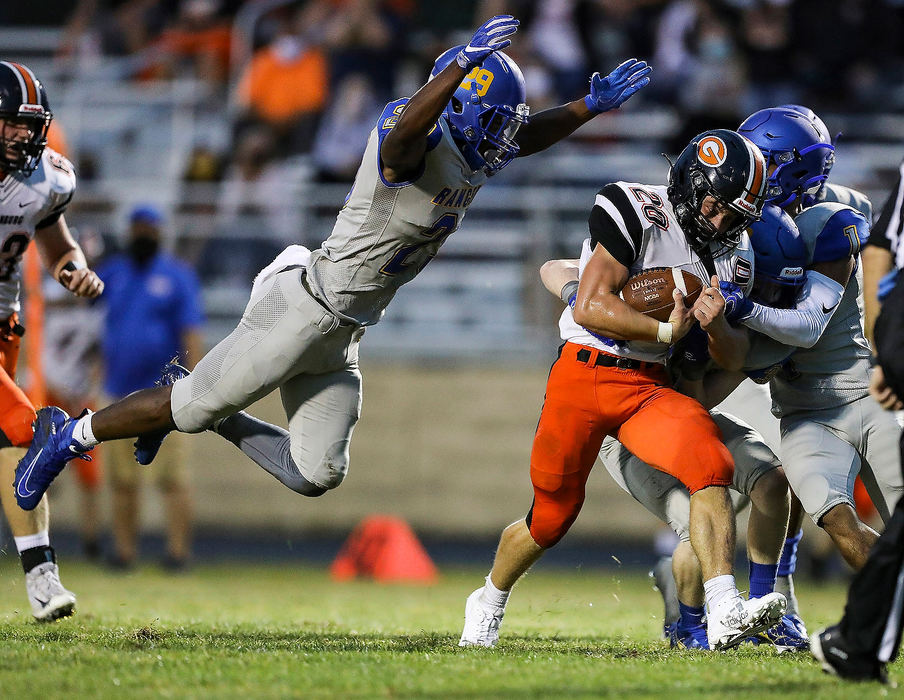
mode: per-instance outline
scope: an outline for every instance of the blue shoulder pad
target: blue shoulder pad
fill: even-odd
[[[813,253],[813,263],[837,260],[858,255],[862,245],[866,243],[870,229],[870,223],[862,213],[852,208],[844,208],[836,212],[828,219],[817,237]]]
[[[399,116],[407,104],[409,98],[401,98],[386,105],[377,122],[377,126],[380,143],[382,143],[383,138],[394,128],[397,123]],[[440,140],[442,135],[438,122],[427,135],[428,142],[427,147],[428,151],[436,147]]]

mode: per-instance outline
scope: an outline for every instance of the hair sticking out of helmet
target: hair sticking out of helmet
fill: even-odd
[[[800,201],[805,207],[813,202],[824,185],[834,163],[835,148],[828,130],[822,120],[811,110],[798,104],[761,110],[751,115],[740,125],[738,132],[752,140],[767,159],[768,165],[773,168],[769,178],[768,202],[784,207]]]
[[[43,85],[29,68],[19,63],[1,61],[0,66],[0,169],[7,172],[20,172],[27,176],[36,169],[47,142],[47,131],[53,117]]]
[[[776,205],[765,205],[760,221],[753,223],[750,228],[750,237],[755,258],[753,288],[750,296],[756,302],[776,308],[789,308],[793,306],[805,280],[805,267],[809,261],[807,249],[792,218]]]
[[[734,131],[719,129],[702,133],[693,139],[685,148],[670,169],[667,193],[678,221],[690,242],[697,249],[708,249],[714,257],[737,245],[744,230],[761,215],[766,195],[766,165],[763,156],[751,142]],[[707,197],[711,197],[714,207],[730,214],[723,231],[715,226],[702,208]]]
[[[457,88],[443,114],[449,124],[452,135],[470,166],[475,170],[483,169],[488,175],[493,175],[517,156],[519,149],[515,137],[520,126],[528,121],[529,109],[525,102],[526,93],[523,75],[515,62],[500,50],[488,55],[481,65],[471,69]],[[431,73],[431,79],[452,62],[462,47],[456,45],[437,58]]]

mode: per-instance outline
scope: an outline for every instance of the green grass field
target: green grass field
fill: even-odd
[[[613,570],[542,568],[521,582],[510,603],[499,646],[495,650],[457,648],[465,596],[481,582],[484,570],[444,570],[440,584],[431,587],[331,582],[325,570],[290,563],[261,566],[241,563],[198,567],[186,575],[170,577],[151,567],[121,576],[74,562],[64,565],[64,582],[79,595],[79,614],[53,624],[35,624],[28,609],[20,570],[8,556],[0,569],[0,698],[158,697],[423,697],[446,698],[478,697],[765,698],[867,698],[893,696],[901,691],[873,684],[853,686],[824,675],[808,654],[778,656],[770,649],[746,648],[722,654],[671,651],[657,636],[662,603],[644,575]],[[842,586],[820,587],[803,582],[798,585],[807,622],[813,628],[838,618],[843,599]],[[904,663],[891,668],[893,677],[904,677]]]

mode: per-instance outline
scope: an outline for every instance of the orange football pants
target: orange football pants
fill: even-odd
[[[636,456],[658,469],[674,476],[686,485],[691,494],[709,486],[729,486],[732,482],[734,462],[722,441],[721,432],[700,403],[672,389],[664,365],[645,363],[637,369],[596,366],[599,350],[568,342],[562,347],[558,360],[553,364],[547,384],[545,400],[532,448],[530,473],[534,491],[534,502],[527,517],[530,533],[539,546],[548,548],[557,543],[573,524],[583,504],[586,483],[605,436],[613,435]],[[590,351],[590,359],[583,363],[576,358],[582,348]]]
[[[29,445],[33,436],[32,423],[36,417],[35,410],[30,401],[22,390],[15,382],[16,370],[21,341],[21,337],[12,333],[12,327],[19,321],[16,313],[8,319],[0,323],[0,429],[12,446],[25,447]]]

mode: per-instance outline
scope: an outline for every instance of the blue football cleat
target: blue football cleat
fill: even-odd
[[[803,623],[797,615],[784,615],[779,623],[759,634],[761,642],[772,644],[778,653],[789,651],[808,651],[810,647],[810,641],[804,629],[802,633],[798,624],[803,627]]]
[[[690,627],[684,627],[679,620],[674,626],[669,626],[670,635],[669,636],[670,648],[693,649],[709,649],[706,626],[702,624]]]
[[[14,487],[17,503],[24,510],[29,511],[37,507],[48,487],[69,461],[76,458],[91,461],[90,455],[84,454],[87,450],[73,440],[72,435],[77,419],[70,418],[62,409],[54,406],[38,409],[36,417],[32,424],[34,435],[31,443],[25,455],[19,462],[15,471]]]
[[[155,458],[165,437],[171,431],[161,431],[138,436],[134,444],[134,453],[138,464],[149,465]],[[189,375],[190,371],[177,363],[177,357],[165,364],[161,372],[161,376],[156,386],[168,386]]]

